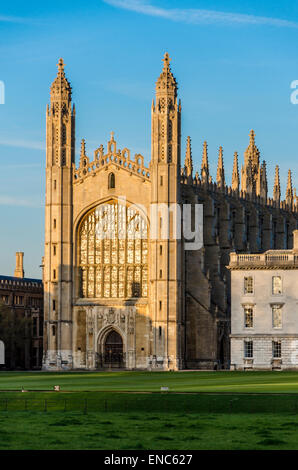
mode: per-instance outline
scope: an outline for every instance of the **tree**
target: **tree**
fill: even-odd
[[[15,309],[0,302],[0,339],[5,343],[5,362],[6,368],[14,369],[17,368],[25,368],[28,363],[32,334],[32,321],[30,317],[25,314],[22,310]]]

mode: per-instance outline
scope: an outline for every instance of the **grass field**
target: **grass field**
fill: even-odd
[[[298,374],[294,372],[191,372],[151,373],[141,372],[51,373],[29,372],[0,372],[0,449],[132,449],[164,450],[227,449],[298,449]],[[169,386],[170,393],[160,393],[160,386]],[[52,392],[53,385],[61,385],[61,392]],[[25,393],[19,392],[23,388],[29,391]]]
[[[56,412],[46,414],[41,412],[28,413],[24,412],[6,414],[0,411],[0,449],[55,449],[60,450],[65,449],[74,450],[103,449],[116,450],[135,449],[158,450],[193,450],[197,449],[208,450],[227,450],[298,449],[297,435],[298,425],[298,418],[290,415],[282,415],[216,414],[186,414],[176,413],[166,414],[142,412],[128,413],[92,413],[86,415],[75,412],[64,414]]]
[[[0,390],[16,390],[20,391],[23,387],[29,390],[52,390],[55,385],[61,385],[61,390],[68,391],[144,391],[159,392],[161,386],[168,386],[170,391],[183,392],[203,392],[250,393],[298,393],[298,373],[290,371],[280,372],[196,372],[189,371],[181,372],[132,372],[124,371],[122,372],[71,372],[63,373],[31,372],[0,372]]]

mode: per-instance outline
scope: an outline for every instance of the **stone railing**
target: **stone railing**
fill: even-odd
[[[248,266],[252,267],[265,266],[281,266],[298,265],[298,253],[296,253],[292,250],[271,250],[273,251],[268,251],[262,254],[244,254],[230,253],[230,267],[243,267]]]

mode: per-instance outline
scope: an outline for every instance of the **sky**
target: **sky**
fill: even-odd
[[[230,184],[234,152],[238,151],[241,164],[248,143],[250,130],[254,129],[262,160],[266,159],[271,196],[275,165],[279,163],[283,198],[285,193],[288,168],[293,170],[293,185],[297,185],[298,165],[298,106],[291,103],[291,83],[298,78],[298,2],[262,0],[209,0],[115,0],[69,1],[26,1],[0,2],[0,90],[5,89],[5,103],[0,105],[0,274],[12,275],[15,267],[15,251],[25,251],[25,276],[40,278],[44,238],[45,110],[49,99],[49,88],[56,74],[58,58],[62,56],[66,64],[66,74],[73,88],[73,100],[76,105],[76,131],[77,147],[82,138],[86,139],[87,153],[92,157],[94,149],[106,144],[113,130],[119,148],[129,147],[132,153],[142,153],[148,165],[150,157],[151,104],[156,80],[162,68],[161,59],[166,51],[170,53],[172,70],[178,82],[182,108],[182,161],[187,135],[191,136],[195,172],[199,171],[204,139],[208,142],[210,169],[215,179],[219,145],[223,146],[226,178]]]

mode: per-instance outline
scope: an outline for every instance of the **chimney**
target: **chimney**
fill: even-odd
[[[14,277],[20,278],[24,278],[24,274],[23,263],[24,253],[22,252],[16,252],[16,268],[14,273]]]
[[[296,251],[298,251],[298,230],[294,230],[293,233],[293,249]]]

